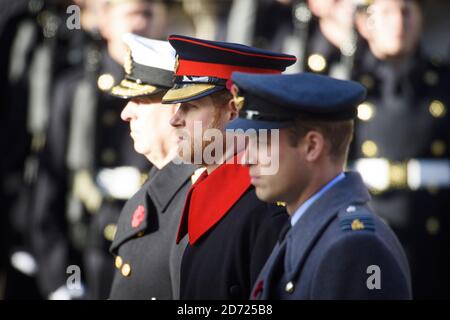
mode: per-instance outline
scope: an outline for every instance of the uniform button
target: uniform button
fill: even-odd
[[[157,300],[157,298],[155,297],[151,297],[151,300]]]
[[[356,210],[355,206],[349,206],[346,210],[346,212],[351,213],[351,212],[355,212]]]
[[[433,100],[435,101],[432,101],[429,107],[429,111],[432,116],[436,118],[441,118],[445,116],[446,112],[446,107],[442,102],[438,100]]]
[[[373,118],[375,112],[375,108],[374,105],[368,102],[363,102],[365,103],[360,104],[357,109],[358,118],[363,121],[368,121]]]
[[[310,69],[315,72],[321,72],[325,69],[327,65],[327,61],[326,60],[322,55],[318,54],[313,54],[309,56],[307,62]]]
[[[440,224],[439,220],[435,217],[431,217],[427,219],[426,224],[426,228],[427,232],[431,235],[435,235],[439,233],[440,228]]]
[[[99,76],[97,82],[98,88],[103,91],[107,91],[111,89],[114,85],[115,81],[114,77],[110,74],[103,74]]]
[[[292,293],[294,292],[295,287],[292,281],[291,281],[287,283],[285,289],[286,292],[291,294]]]
[[[424,74],[424,79],[425,83],[429,86],[434,86],[438,84],[439,82],[439,76],[435,71],[429,70]]]
[[[106,149],[102,152],[101,157],[101,159],[103,163],[107,165],[111,165],[115,162],[116,158],[116,154],[114,150],[112,149]]]
[[[362,145],[362,152],[365,156],[369,157],[373,157],[377,155],[378,151],[378,147],[376,143],[375,142],[371,140],[366,140]]]
[[[120,269],[122,267],[123,261],[122,257],[118,256],[116,256],[115,261],[115,265],[117,269]]]
[[[109,224],[104,228],[104,232],[103,232],[105,239],[109,241],[113,241],[114,238],[117,230],[117,225],[115,224]]]
[[[112,111],[108,111],[104,113],[102,117],[102,121],[105,126],[113,126],[116,122],[119,116],[114,112]]]
[[[140,237],[144,236],[145,232],[143,231],[142,231],[138,233],[137,236],[138,237]]]
[[[431,145],[431,152],[434,156],[438,157],[443,156],[446,150],[446,145],[444,141],[442,140],[435,140]]]
[[[124,277],[126,277],[130,276],[131,272],[131,268],[130,264],[127,263],[123,265],[121,269],[121,272]]]

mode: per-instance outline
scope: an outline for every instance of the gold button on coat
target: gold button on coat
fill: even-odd
[[[115,259],[115,264],[116,268],[120,269],[122,267],[123,261],[121,257],[119,256],[118,255]]]
[[[293,293],[294,291],[295,286],[294,285],[292,281],[291,281],[287,283],[285,289],[286,292],[289,293]]]
[[[130,276],[131,272],[131,268],[130,264],[127,263],[122,266],[121,272],[124,277],[126,277]]]

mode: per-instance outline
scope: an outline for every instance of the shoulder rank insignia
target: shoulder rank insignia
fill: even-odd
[[[374,222],[372,215],[368,212],[366,208],[362,207],[357,207],[352,205],[347,208],[339,213],[339,225],[343,231],[358,231],[362,230],[375,231],[375,227]]]
[[[286,207],[286,202],[281,201],[277,201],[276,204],[278,206]]]

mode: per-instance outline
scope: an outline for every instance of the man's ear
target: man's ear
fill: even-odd
[[[302,140],[305,153],[305,157],[306,161],[310,162],[314,162],[318,159],[324,154],[325,150],[325,140],[323,136],[320,132],[312,130],[305,135]]]
[[[231,121],[238,117],[239,112],[233,98],[228,101],[227,107],[229,112],[229,118],[226,120]]]

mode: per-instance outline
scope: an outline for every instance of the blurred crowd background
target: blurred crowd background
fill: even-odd
[[[115,233],[117,218],[124,203],[139,187],[150,168],[146,159],[134,152],[127,124],[120,120],[120,113],[126,102],[109,96],[108,90],[124,76],[123,65],[127,52],[122,40],[123,33],[131,32],[160,40],[175,33],[209,39],[235,42],[295,54],[299,61],[287,72],[312,72],[361,82],[368,90],[367,100],[358,107],[358,118],[348,166],[361,172],[373,195],[373,206],[397,234],[409,258],[415,298],[450,298],[450,240],[450,74],[447,65],[450,61],[450,2],[445,0],[170,0],[164,1],[128,0],[0,0],[0,242],[0,299],[107,299],[114,269],[112,257],[108,250]],[[65,290],[69,264],[81,267],[83,288],[76,295]],[[69,29],[67,22],[73,12],[66,9],[75,3],[81,10],[80,29]]]

